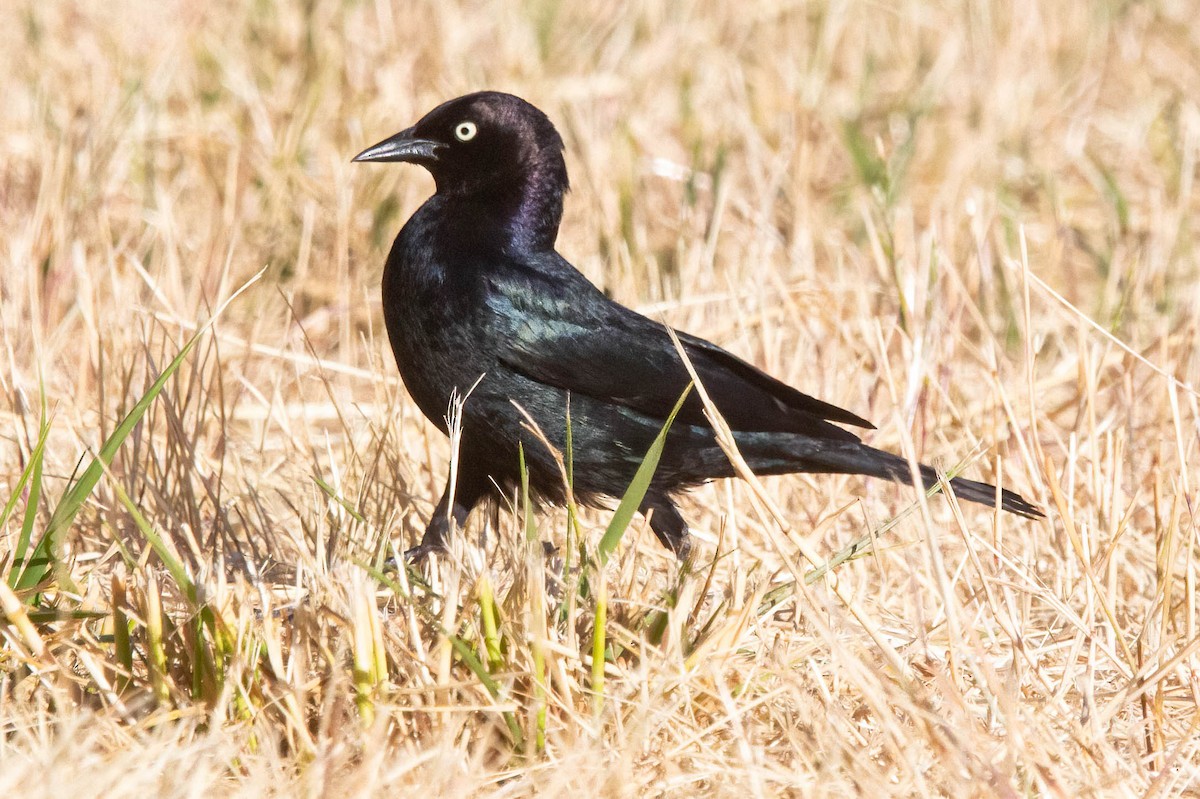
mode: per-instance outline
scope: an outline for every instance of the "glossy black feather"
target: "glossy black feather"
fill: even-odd
[[[425,415],[444,431],[451,397],[472,391],[464,407],[458,483],[442,497],[418,550],[444,547],[451,518],[462,524],[472,507],[497,490],[509,490],[518,481],[518,443],[523,444],[532,487],[543,501],[561,502],[564,493],[558,468],[550,452],[528,431],[527,415],[560,452],[565,448],[568,407],[572,424],[575,496],[587,503],[621,495],[690,378],[664,326],[608,299],[553,249],[568,184],[560,137],[544,114],[518,97],[486,91],[444,103],[408,129],[362,153],[355,160],[416,162],[431,171],[438,190],[406,223],[389,254],[383,281],[383,307],[389,338],[405,385]],[[860,474],[905,482],[912,480],[906,461],[868,446],[836,423],[871,428],[870,423],[855,414],[803,394],[708,341],[681,332],[678,336],[706,389],[729,424],[750,467],[761,473],[831,472]],[[698,397],[692,395],[677,418],[643,509],[661,541],[683,557],[689,548],[687,527],[671,499],[679,490],[734,472],[717,444]],[[951,484],[962,499],[995,503],[995,487],[958,478]],[[1004,509],[1033,518],[1042,514],[1018,495],[1003,491],[999,502]],[[932,469],[922,466],[922,483],[936,482]]]

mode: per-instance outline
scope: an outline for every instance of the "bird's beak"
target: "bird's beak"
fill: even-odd
[[[407,162],[427,165],[437,161],[436,150],[443,145],[437,142],[416,137],[412,127],[368,148],[353,158],[352,162]]]

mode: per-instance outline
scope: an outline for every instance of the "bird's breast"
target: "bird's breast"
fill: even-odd
[[[465,394],[494,363],[494,350],[484,343],[487,337],[478,313],[480,306],[474,296],[477,290],[470,282],[471,270],[434,236],[414,217],[397,238],[387,262],[383,278],[383,311],[390,344],[406,388],[426,416],[444,430],[448,406],[453,396]]]

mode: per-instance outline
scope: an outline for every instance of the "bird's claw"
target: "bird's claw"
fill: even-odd
[[[693,547],[690,535],[685,536],[671,541],[668,546],[673,552],[680,563],[687,563],[691,558]]]
[[[449,551],[445,544],[438,542],[429,543],[424,542],[405,551],[403,555],[404,562],[411,563],[419,563],[424,561],[432,554],[445,554]],[[548,559],[558,554],[558,547],[545,540],[542,544],[543,555]],[[394,568],[399,566],[394,559],[389,558],[388,564]],[[684,554],[690,550],[690,543],[685,541]],[[679,555],[682,560],[684,555]]]
[[[412,563],[418,563],[423,561],[433,554],[443,554],[447,552],[445,545],[440,543],[423,543],[404,551],[404,561]]]

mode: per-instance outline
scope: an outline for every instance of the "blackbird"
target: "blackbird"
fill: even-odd
[[[464,397],[455,485],[448,484],[413,557],[446,548],[452,520],[459,528],[480,501],[508,494],[520,483],[519,446],[523,448],[529,486],[539,502],[561,504],[567,495],[555,455],[530,430],[530,420],[560,453],[565,451],[570,420],[573,496],[592,506],[623,494],[660,429],[691,380],[666,327],[608,298],[554,249],[568,183],[562,140],[545,113],[510,93],[480,92],[444,102],[412,126],[358,154],[355,162],[414,162],[430,171],[437,190],[403,226],[388,256],[382,282],[383,308],[388,335],[404,384],[423,413],[446,434],[451,398]],[[912,482],[907,460],[868,445],[839,424],[872,429],[872,424],[851,412],[806,395],[703,338],[676,333],[706,391],[730,427],[742,456],[756,474],[841,473]],[[660,542],[683,560],[691,548],[687,526],[676,505],[677,494],[711,479],[734,476],[694,390],[679,411],[640,509]],[[949,484],[958,497],[1033,518],[1043,514],[1015,492],[956,477]],[[934,469],[921,465],[920,478],[927,487],[938,483]]]

